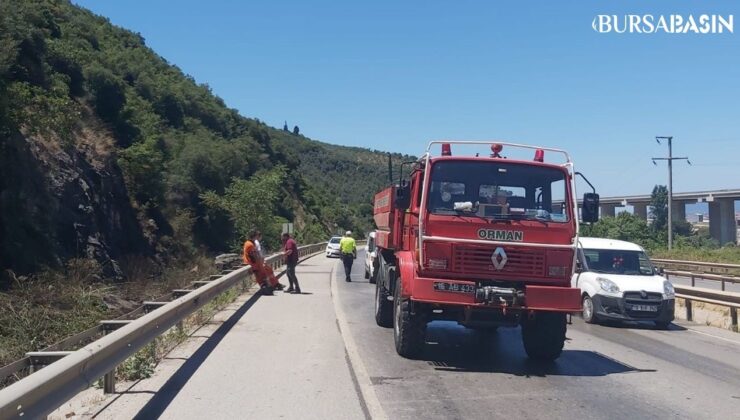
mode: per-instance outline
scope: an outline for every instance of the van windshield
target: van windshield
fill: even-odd
[[[649,259],[645,253],[641,251],[611,250],[600,249],[582,249],[583,260],[582,263],[586,270],[597,273],[627,275],[639,275],[650,276],[654,275],[654,269]]]
[[[492,219],[529,219],[550,222],[568,222],[569,218],[568,206],[570,202],[565,171],[555,168],[494,161],[488,162],[462,161],[439,161],[433,166],[427,204],[429,211],[434,214],[469,214]]]

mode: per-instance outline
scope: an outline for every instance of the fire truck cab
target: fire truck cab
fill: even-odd
[[[499,142],[435,141],[430,143],[425,154],[411,165],[410,175],[375,195],[374,216],[376,224],[376,275],[375,316],[378,326],[393,327],[396,351],[403,357],[417,357],[423,348],[427,322],[438,320],[453,320],[466,327],[488,331],[498,328],[521,326],[525,350],[530,358],[552,360],[560,355],[565,340],[566,314],[581,311],[580,289],[571,287],[570,280],[574,270],[579,225],[573,165],[568,154],[561,150]],[[582,215],[584,221],[593,222],[598,218],[598,195],[594,192],[585,194]],[[454,155],[451,151],[466,147],[479,148],[490,148],[490,154]],[[503,155],[505,149],[533,152],[531,160],[508,158]],[[545,154],[562,157],[560,163],[545,163]],[[441,147],[441,154],[433,157],[432,150]]]

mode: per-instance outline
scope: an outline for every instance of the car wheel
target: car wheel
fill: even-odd
[[[364,276],[365,279],[369,279],[370,278],[370,274],[367,268],[366,266]]]
[[[597,322],[593,301],[587,294],[583,296],[582,305],[582,317],[586,323],[593,324]]]

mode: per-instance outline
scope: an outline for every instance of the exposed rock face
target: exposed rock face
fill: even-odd
[[[45,266],[57,267],[70,258],[94,258],[100,262],[106,276],[121,278],[121,272],[115,260],[126,253],[153,254],[153,247],[146,239],[129,198],[122,174],[111,148],[104,147],[109,140],[103,138],[91,139],[82,132],[74,144],[62,148],[59,141],[48,141],[41,137],[17,132],[0,143],[0,268],[23,273],[31,272]]]

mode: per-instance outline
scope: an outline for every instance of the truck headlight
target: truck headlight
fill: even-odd
[[[616,294],[620,292],[620,290],[616,283],[606,278],[600,277],[596,279],[600,286],[602,290],[603,290],[609,293]]]
[[[673,285],[669,281],[665,280],[663,283],[664,293],[667,298],[671,298],[675,297],[675,291]]]

